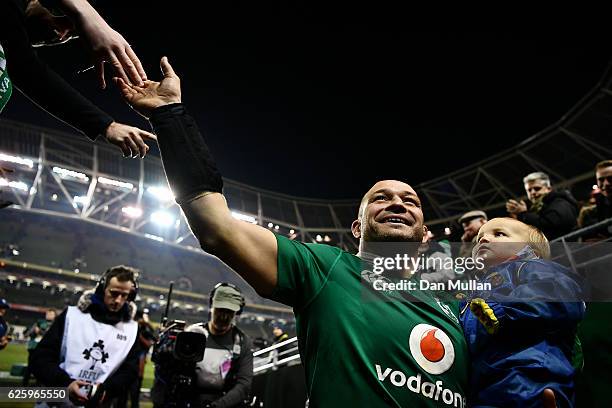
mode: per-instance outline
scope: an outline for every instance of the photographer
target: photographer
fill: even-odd
[[[126,266],[115,266],[106,271],[98,283],[94,292],[85,292],[80,298],[77,306],[70,306],[59,315],[38,345],[30,354],[29,363],[33,374],[42,385],[50,387],[68,387],[70,401],[76,405],[97,406],[116,397],[129,384],[137,378],[138,356],[135,344],[138,327],[133,318],[136,308],[134,302],[138,288],[134,269]]]
[[[171,372],[171,368],[156,363],[156,374],[151,396],[155,407],[178,406],[183,402],[185,406],[210,407],[220,408],[241,407],[248,398],[250,393],[253,374],[253,357],[251,341],[233,322],[235,315],[240,313],[244,306],[244,298],[238,288],[228,283],[218,283],[210,294],[210,308],[209,321],[195,324],[187,327],[186,332],[200,333],[206,336],[206,347],[203,359],[192,366],[189,374],[193,380],[190,390],[189,401],[178,401],[179,398],[184,399],[184,395],[172,396],[170,390],[176,384],[170,384],[171,380],[167,373]]]

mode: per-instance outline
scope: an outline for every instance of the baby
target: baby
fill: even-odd
[[[572,362],[574,357],[577,326],[584,316],[585,307],[580,298],[580,287],[575,276],[566,268],[550,260],[550,246],[545,236],[538,229],[511,218],[495,218],[483,225],[478,232],[478,242],[473,251],[473,256],[482,258],[485,268],[478,277],[480,281],[491,284],[491,290],[474,292],[461,304],[461,321],[472,361],[470,406],[519,407],[542,407],[544,390],[548,388],[554,392],[558,407],[572,406],[574,398],[574,369]]]

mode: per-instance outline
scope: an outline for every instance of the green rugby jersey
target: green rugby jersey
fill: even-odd
[[[306,375],[307,388],[311,407],[465,407],[468,376],[468,353],[462,330],[457,318],[457,305],[437,302],[424,292],[410,293],[427,302],[412,302],[396,292],[378,292],[362,282],[363,263],[361,259],[338,248],[320,244],[304,244],[277,235],[278,251],[278,283],[272,298],[293,307],[296,318],[300,352]]]
[[[12,93],[12,84],[8,76],[6,69],[6,61],[4,51],[0,44],[0,113],[8,102]]]

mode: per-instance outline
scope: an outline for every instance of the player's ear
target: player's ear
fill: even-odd
[[[429,239],[428,233],[429,235],[429,230],[427,226],[425,225],[423,225],[423,232],[422,243],[426,243]]]
[[[359,219],[355,220],[354,220],[351,226],[351,230],[353,235],[356,239],[360,239],[361,237],[361,220]]]

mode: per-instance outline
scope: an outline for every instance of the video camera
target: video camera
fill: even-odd
[[[168,311],[171,300],[173,282],[171,282],[167,299],[166,309],[164,314],[158,339],[154,346],[152,360],[156,366],[155,374],[156,380],[160,380],[166,386],[163,405],[170,407],[178,407],[187,406],[193,395],[193,387],[196,363],[203,359],[206,345],[206,335],[202,333],[185,331],[186,322],[179,320],[168,320]]]

